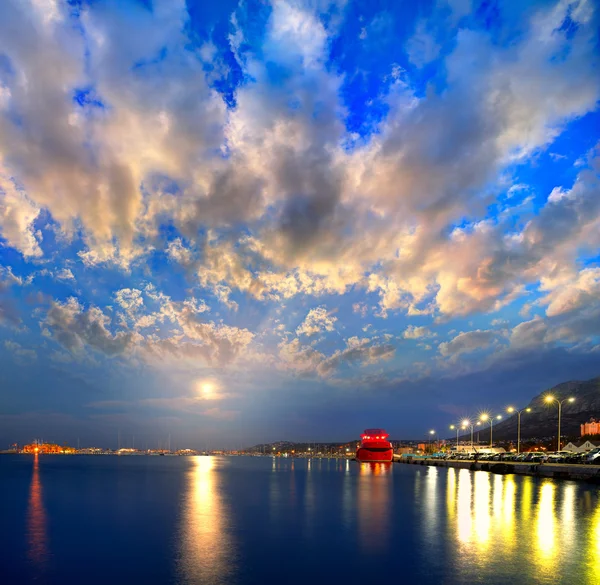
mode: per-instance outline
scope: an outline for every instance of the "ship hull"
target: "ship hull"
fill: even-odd
[[[363,447],[358,447],[356,454],[356,459],[361,462],[393,462],[393,448],[383,448],[379,447],[375,448]]]

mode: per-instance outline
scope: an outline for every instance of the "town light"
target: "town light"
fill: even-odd
[[[480,421],[484,422],[488,420],[489,419],[489,415],[486,413],[482,413],[480,417]]]
[[[455,425],[450,425],[449,429],[450,428],[452,430],[454,430],[456,428]]]
[[[469,419],[465,419],[462,421],[462,425],[465,427],[469,426],[471,424]]]
[[[554,401],[555,399],[553,395],[548,395],[545,397],[545,401],[548,403],[550,403]]]
[[[429,434],[433,435],[435,434],[435,430],[431,430],[430,429]]]
[[[512,407],[508,407],[507,410],[508,413],[513,413],[515,410],[515,408],[511,406]]]

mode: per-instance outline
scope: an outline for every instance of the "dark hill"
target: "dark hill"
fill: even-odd
[[[521,439],[548,437],[556,436],[558,420],[558,406],[554,403],[549,405],[543,400],[546,395],[551,394],[560,400],[573,396],[576,400],[572,403],[565,402],[562,407],[561,428],[561,436],[580,436],[580,424],[588,421],[592,416],[600,420],[600,377],[586,381],[571,381],[563,383],[542,392],[532,399],[530,403],[523,408],[528,407],[532,409],[531,413],[523,412],[521,416]],[[493,426],[493,440],[508,440],[515,439],[517,435],[517,415],[515,414]],[[480,431],[480,441],[489,440],[489,427]]]

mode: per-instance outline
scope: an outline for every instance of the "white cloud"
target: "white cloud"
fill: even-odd
[[[331,332],[335,330],[335,322],[337,321],[337,317],[333,316],[325,307],[317,307],[310,310],[302,323],[296,330],[297,335],[302,335],[311,336],[323,331]]]
[[[431,331],[427,327],[421,326],[417,327],[413,326],[408,326],[403,333],[403,337],[407,339],[417,339],[431,336]]]

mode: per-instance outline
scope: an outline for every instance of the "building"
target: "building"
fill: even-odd
[[[584,453],[593,449],[600,447],[600,440],[593,441],[587,440],[586,441],[570,442],[562,448],[567,451],[574,453]]]
[[[580,425],[581,429],[581,436],[596,435],[600,435],[600,422],[595,419],[596,418],[591,418],[589,422]]]

